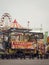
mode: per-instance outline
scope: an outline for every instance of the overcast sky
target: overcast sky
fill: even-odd
[[[49,33],[49,0],[0,0],[0,19],[1,17],[4,13],[9,13],[11,16],[13,21],[15,18],[21,25],[27,27],[27,22],[30,21],[30,28],[33,28],[40,27],[42,23],[43,29],[44,31],[48,31]]]

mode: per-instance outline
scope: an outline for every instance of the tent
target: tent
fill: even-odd
[[[11,27],[12,28],[23,28],[16,20],[16,19],[12,22]]]

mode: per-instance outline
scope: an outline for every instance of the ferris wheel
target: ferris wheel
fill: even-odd
[[[4,13],[1,18],[1,22],[4,22],[5,18],[9,18],[8,19],[10,23],[12,19],[11,20],[11,15],[8,13]]]
[[[10,25],[12,21],[11,15],[8,13],[4,13],[1,18],[2,27],[10,27]]]

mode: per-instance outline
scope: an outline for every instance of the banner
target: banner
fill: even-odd
[[[33,43],[31,42],[13,42],[12,40],[11,47],[13,49],[34,49]]]

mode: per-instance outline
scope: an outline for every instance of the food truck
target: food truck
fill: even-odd
[[[6,59],[11,58],[24,58],[24,60],[27,56],[29,58],[34,58],[37,52],[37,43],[38,41],[43,39],[43,33],[31,32],[29,31],[32,29],[27,29],[15,28],[11,28],[6,31],[3,31],[2,36],[0,36],[1,41],[2,40],[1,44],[2,42],[2,46],[4,50],[4,53],[3,51],[4,54],[1,54],[1,58],[8,58]]]

